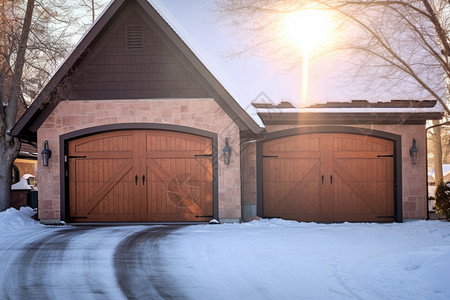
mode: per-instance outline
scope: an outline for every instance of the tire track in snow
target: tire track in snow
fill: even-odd
[[[116,279],[124,295],[129,299],[186,299],[173,285],[173,281],[165,274],[164,269],[165,265],[160,256],[159,241],[171,233],[179,228],[179,226],[158,226],[146,229],[127,237],[117,246],[114,258],[114,265],[116,273]]]
[[[63,228],[49,235],[32,242],[26,247],[19,254],[8,267],[5,273],[9,276],[3,280],[3,287],[5,291],[7,299],[55,299],[54,294],[49,284],[54,268],[64,264],[64,253],[71,239],[82,231],[86,231],[91,228],[86,227],[80,228]]]

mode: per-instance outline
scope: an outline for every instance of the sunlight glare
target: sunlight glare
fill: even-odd
[[[314,56],[318,56],[335,43],[335,36],[334,31],[338,27],[330,11],[326,10],[312,9],[304,9],[293,12],[288,13],[282,16],[280,29],[283,42],[286,46],[295,51],[300,51],[302,59],[302,72],[301,101],[300,106],[307,105],[308,101],[309,85],[311,84],[309,78],[309,60]]]
[[[330,44],[332,39],[332,33],[334,26],[330,12],[324,10],[310,9],[305,9],[289,13],[283,17],[282,24],[283,29],[282,30],[286,40],[294,47],[301,50],[303,55],[309,57],[312,53],[313,50],[319,51],[318,48]]]

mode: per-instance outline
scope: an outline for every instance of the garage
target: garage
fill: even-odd
[[[181,132],[162,130],[121,130],[96,134],[73,140],[68,142],[69,219],[73,222],[136,222],[169,221],[207,221],[213,217],[213,187],[212,138]]]
[[[366,135],[344,133],[312,133],[278,138],[263,143],[262,148],[263,174],[263,217],[277,217],[294,220],[303,221],[336,222],[351,221],[393,222],[395,218],[394,213],[394,141]]]

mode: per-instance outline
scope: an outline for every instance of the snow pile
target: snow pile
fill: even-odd
[[[16,208],[10,208],[5,211],[0,212],[0,230],[16,230],[30,227],[39,226],[44,226],[32,218],[36,213],[32,208],[28,207],[21,207],[19,212]]]
[[[27,179],[26,179],[22,177],[19,182],[16,183],[11,186],[11,189],[14,190],[31,190],[31,188],[29,184],[28,183]]]
[[[242,224],[200,225],[183,228],[168,237],[163,248],[163,260],[168,263],[168,274],[186,294],[187,299],[389,299],[450,299],[450,286],[447,281],[450,268],[450,223],[438,221],[418,221],[399,224],[377,224],[355,223],[331,224],[301,223],[276,219],[271,220],[263,219]]]

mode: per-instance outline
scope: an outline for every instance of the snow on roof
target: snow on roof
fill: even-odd
[[[282,112],[289,113],[444,113],[444,109],[440,103],[436,101],[435,105],[418,105],[414,106],[402,105],[394,105],[400,102],[410,103],[412,100],[397,100],[390,102],[385,102],[387,105],[374,105],[368,102],[368,106],[361,105],[353,108],[350,101],[348,105],[328,105],[320,105],[301,108],[273,106],[275,107],[262,107],[257,104],[254,104],[259,108],[256,108],[257,113],[270,113],[276,111],[280,113]],[[423,103],[423,101],[416,101],[419,103]],[[392,106],[388,104],[392,102]]]
[[[277,109],[277,112],[294,113],[416,113],[433,112],[440,113],[444,111],[434,108],[430,109],[418,108],[291,108],[289,109]],[[269,113],[274,112],[274,109],[259,108],[256,109],[257,113]]]

